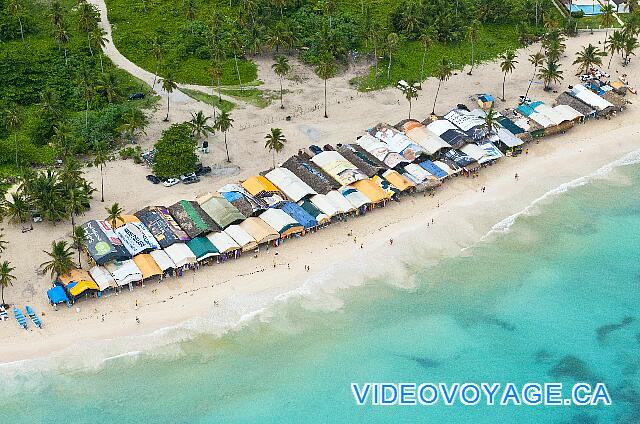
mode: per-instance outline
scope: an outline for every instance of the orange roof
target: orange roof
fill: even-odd
[[[273,192],[278,193],[279,189],[270,181],[266,177],[262,176],[252,176],[242,183],[242,187],[246,190],[252,195],[257,195],[264,192]]]
[[[133,260],[140,270],[144,279],[150,278],[150,277],[162,275],[162,271],[161,269],[150,254],[139,254],[135,256],[134,255]]]
[[[69,274],[62,276],[58,278],[63,284],[67,285],[74,280],[75,282],[86,281],[93,283],[94,281],[87,270],[81,269],[72,269]]]
[[[378,203],[383,201],[389,198],[388,194],[379,186],[369,179],[365,179],[354,182],[352,185],[354,187],[368,198],[369,198],[372,203]]]
[[[405,132],[405,133],[415,128],[423,126],[420,122],[411,120],[404,123],[402,127],[403,127],[403,132]]]
[[[119,228],[127,223],[134,222],[140,222],[140,220],[134,215],[123,215],[125,214],[121,215],[121,218],[116,221],[116,227],[114,228]]]
[[[401,191],[404,191],[410,188],[415,187],[415,185],[405,177],[394,170],[389,170],[383,174],[383,177],[390,183]]]

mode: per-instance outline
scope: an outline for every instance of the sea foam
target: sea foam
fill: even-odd
[[[524,216],[531,215],[537,212],[540,205],[547,201],[572,189],[583,186],[594,180],[601,179],[607,177],[616,169],[620,167],[632,165],[640,163],[640,149],[627,154],[619,159],[603,166],[590,174],[583,176],[562,184],[538,197],[523,209],[505,218],[494,225],[485,235],[481,237],[480,242],[484,242],[493,236],[508,232],[519,217]],[[473,246],[468,246],[465,250]]]

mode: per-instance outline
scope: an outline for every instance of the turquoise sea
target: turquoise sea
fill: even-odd
[[[632,164],[615,168],[610,174],[584,181],[544,200],[514,221],[507,231],[496,232],[456,257],[444,259],[433,267],[420,266],[424,258],[408,258],[416,285],[373,277],[363,285],[340,291],[341,308],[310,309],[293,297],[273,308],[267,318],[257,319],[223,336],[204,335],[158,351],[117,358],[91,369],[55,368],[36,371],[23,364],[20,371],[0,367],[0,423],[420,423],[640,423],[640,165]],[[569,386],[578,381],[606,383],[614,404],[594,407],[464,406],[359,407],[355,404],[349,383],[378,382],[561,382]]]

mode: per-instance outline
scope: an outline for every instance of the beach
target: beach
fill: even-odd
[[[9,246],[3,257],[15,264],[17,280],[4,292],[7,303],[29,304],[43,314],[44,329],[20,330],[13,321],[0,323],[0,337],[3,341],[1,363],[50,356],[69,359],[95,346],[95,356],[83,360],[100,362],[106,357],[150,349],[160,344],[194,337],[203,332],[222,333],[257,314],[268,314],[270,304],[298,295],[312,303],[314,290],[331,294],[341,288],[363,284],[366,276],[381,276],[406,272],[404,265],[416,253],[432,263],[457,254],[510,222],[510,218],[566,184],[581,184],[581,179],[640,148],[640,108],[631,104],[627,110],[612,119],[595,120],[574,127],[567,133],[540,139],[527,145],[528,153],[515,158],[503,157],[496,165],[481,169],[479,178],[457,177],[445,182],[433,195],[414,194],[346,222],[338,222],[305,237],[285,241],[279,248],[262,249],[257,258],[247,253],[239,259],[186,272],[182,278],[149,283],[130,292],[77,302],[72,308],[61,307],[56,311],[48,304],[45,293],[51,279],[36,272],[52,240],[67,237],[72,225],[36,223],[34,230],[23,234],[19,225],[3,223]],[[244,179],[269,167],[270,155],[263,147],[263,137],[270,127],[280,126],[289,141],[278,159],[282,160],[310,144],[331,144],[352,141],[365,129],[383,121],[394,124],[407,116],[408,106],[398,90],[390,89],[374,93],[357,94],[348,88],[348,75],[328,82],[336,88],[335,102],[329,106],[330,119],[324,119],[319,109],[298,115],[290,123],[281,119],[290,111],[280,111],[277,103],[262,111],[245,108],[235,115],[237,128],[229,133],[232,161],[237,168],[224,165],[221,136],[215,134],[212,153],[203,157],[204,164],[221,166],[197,185],[153,186],[143,178],[150,170],[119,159],[106,165],[105,204],[93,199],[91,209],[81,220],[104,218],[104,208],[117,201],[129,213],[148,205],[165,205],[215,190],[222,185]],[[461,71],[444,84],[436,111],[441,113],[468,100],[469,95],[480,92],[500,93],[501,85],[497,63],[479,65],[472,77]],[[519,53],[519,69],[507,78],[507,103],[497,102],[496,108],[517,105],[517,94],[523,94],[532,70],[525,58],[538,47],[534,46]],[[567,56],[562,61],[566,73],[562,88],[575,81],[572,63],[574,52],[589,42],[597,43],[605,34],[584,34],[567,40]],[[290,94],[284,98],[289,108],[312,109],[323,85],[308,78],[300,95]],[[430,78],[423,86],[421,97],[414,102],[412,116],[424,119],[431,110],[436,81]],[[164,115],[161,102],[141,145],[150,147],[162,131],[159,117]],[[615,58],[610,73],[640,74],[637,59],[623,69]],[[187,102],[174,108],[173,122],[184,119],[195,105]],[[544,92],[535,85],[528,96],[549,102],[558,94]],[[100,180],[97,169],[87,168],[87,177],[98,188]],[[265,87],[277,81],[264,67]],[[253,121],[255,126],[240,126]]]

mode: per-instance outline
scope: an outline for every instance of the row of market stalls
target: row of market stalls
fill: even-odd
[[[101,293],[126,287],[132,288],[134,284],[171,275],[181,276],[184,270],[239,257],[242,253],[259,250],[265,244],[279,244],[285,239],[311,233],[334,221],[365,213],[405,194],[434,188],[448,178],[461,174],[471,175],[487,164],[491,164],[533,138],[564,131],[592,116],[601,116],[619,108],[584,86],[576,86],[560,95],[553,107],[541,102],[528,102],[502,113],[492,112],[493,124],[488,126],[486,104],[494,105],[487,94],[477,98],[480,108],[471,110],[462,104],[441,117],[432,117],[423,121],[405,120],[395,125],[379,124],[360,135],[355,142],[300,151],[278,167],[190,200],[181,200],[170,206],[148,206],[133,214],[122,216],[114,222],[95,220],[84,223],[85,247],[93,265],[88,271],[76,270],[60,278],[49,292],[49,299],[53,304],[76,299],[88,293]]]

